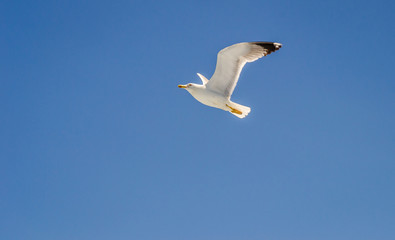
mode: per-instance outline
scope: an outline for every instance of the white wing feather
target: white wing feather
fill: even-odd
[[[202,81],[203,85],[207,84],[209,80],[201,74],[199,73],[197,73],[197,74]]]
[[[215,71],[213,75],[207,84],[206,87],[211,90],[223,94],[229,98],[232,94],[239,78],[241,70],[247,62],[252,62],[277,50],[281,48],[281,44],[277,43],[267,42],[245,42],[243,43],[238,43],[223,49],[218,53],[217,59],[217,63]]]

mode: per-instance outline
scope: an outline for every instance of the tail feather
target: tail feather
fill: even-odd
[[[240,118],[244,118],[245,117],[250,113],[251,109],[250,107],[245,106],[232,102],[230,102],[229,106],[234,109],[236,110],[234,111],[233,112],[230,108],[229,112],[236,116]]]

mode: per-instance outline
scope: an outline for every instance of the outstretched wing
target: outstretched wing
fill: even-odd
[[[243,43],[238,43],[223,49],[218,53],[217,59],[217,63],[215,71],[209,82],[205,86],[211,90],[224,94],[226,97],[230,98],[236,85],[239,78],[240,73],[242,69],[247,62],[252,62],[277,50],[281,48],[282,45],[279,43],[267,42],[245,42]]]

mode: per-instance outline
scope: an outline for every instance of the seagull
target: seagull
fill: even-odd
[[[230,99],[238,81],[242,69],[247,62],[252,62],[282,48],[282,44],[273,42],[243,42],[232,45],[221,50],[217,56],[217,63],[215,71],[210,80],[209,80],[201,74],[197,73],[203,84],[201,85],[193,83],[189,83],[185,85],[178,85],[179,88],[184,88],[198,101],[208,106],[221,109],[227,111],[240,118],[246,117],[251,110],[250,107],[245,106],[232,102]]]

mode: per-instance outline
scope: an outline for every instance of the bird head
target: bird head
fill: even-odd
[[[190,88],[194,85],[191,83],[186,84],[188,85],[178,85],[179,88],[186,88],[184,89],[188,90],[188,88]]]

